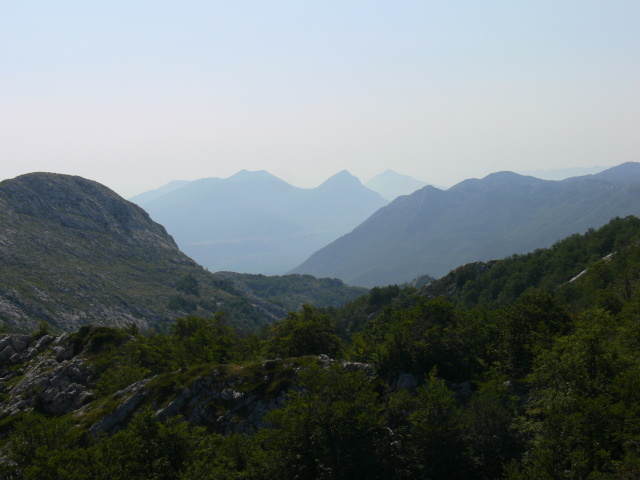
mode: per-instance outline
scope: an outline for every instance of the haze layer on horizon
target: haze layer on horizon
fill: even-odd
[[[254,1],[177,3],[168,1],[50,2],[0,2],[0,180],[36,170],[80,175],[101,182],[127,198],[174,180],[229,176],[241,169],[265,170],[297,186],[314,187],[343,168],[365,180],[389,168],[433,184],[447,185],[500,170],[532,170],[615,165],[640,159],[640,61],[640,4],[633,2],[502,2],[337,2]]]

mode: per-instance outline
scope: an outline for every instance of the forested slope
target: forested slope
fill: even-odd
[[[343,307],[319,309],[308,306],[252,336],[237,335],[220,314],[210,320],[194,317],[179,320],[167,333],[145,337],[133,329],[86,328],[68,337],[52,339],[42,329],[30,340],[9,335],[0,341],[23,349],[0,366],[4,373],[1,432],[4,436],[4,470],[6,478],[103,478],[410,479],[454,479],[637,478],[640,474],[640,278],[640,220],[632,217],[614,220],[600,230],[568,238],[548,249],[494,263],[483,270],[468,266],[476,277],[453,273],[442,296],[425,297],[409,286],[377,288]],[[67,375],[67,396],[79,391],[65,411],[58,411],[52,384]]]

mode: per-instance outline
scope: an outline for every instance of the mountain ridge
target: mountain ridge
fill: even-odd
[[[603,225],[615,216],[625,216],[639,213],[640,185],[640,163],[627,163],[597,174],[557,181],[548,181],[512,173],[497,172],[482,179],[465,180],[445,191],[424,187],[411,195],[400,197],[379,210],[348,234],[319,250],[290,272],[336,277],[351,285],[370,286],[405,282],[425,273],[438,278],[461,264],[502,258],[515,253],[523,253],[552,244],[560,238]]]
[[[380,195],[364,187],[358,179],[345,170],[334,175],[315,188],[305,189],[293,186],[265,171],[251,172],[244,170],[226,179],[213,178],[197,180],[141,205],[147,211],[170,231],[181,249],[211,271],[236,271],[242,273],[269,274],[284,274],[317,249],[349,231],[381,206],[387,203]]]

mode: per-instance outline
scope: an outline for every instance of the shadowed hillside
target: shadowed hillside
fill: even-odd
[[[350,285],[374,286],[405,282],[425,273],[437,277],[460,265],[470,262],[492,260],[549,246],[563,237],[602,226],[615,216],[626,216],[640,213],[640,163],[627,163],[596,174],[571,178],[561,181],[547,181],[506,172],[494,173],[482,179],[466,180],[444,191],[428,186],[408,196],[400,197],[374,214],[351,232],[315,253],[291,272],[340,278]]]

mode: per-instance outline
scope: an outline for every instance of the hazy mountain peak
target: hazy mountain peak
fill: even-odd
[[[412,193],[427,185],[427,183],[413,178],[407,175],[400,174],[388,168],[387,170],[375,176],[363,184],[368,188],[377,192],[386,199],[391,201],[401,195],[407,195]]]
[[[602,172],[592,175],[593,178],[619,183],[627,184],[630,183],[636,183],[640,181],[640,163],[636,162],[627,162],[608,169]]]
[[[578,176],[582,176],[600,173],[608,167],[595,166],[593,167],[576,167],[555,169],[543,170],[537,169],[539,170],[522,171],[516,172],[522,175],[526,175],[531,176],[545,180],[552,180],[559,181]]]
[[[283,274],[319,248],[351,230],[379,208],[387,203],[380,195],[364,187],[357,178],[345,170],[337,173],[316,188],[298,188],[265,171],[241,170],[231,177],[223,179],[215,178],[197,180],[186,186],[154,200],[140,204],[172,233],[181,249],[212,271],[229,270],[251,273]]]
[[[492,185],[511,184],[516,183],[520,184],[525,183],[539,183],[544,181],[531,176],[523,175],[510,171],[500,171],[488,175],[481,180],[485,183]]]
[[[321,188],[329,186],[334,186],[357,185],[362,185],[359,179],[346,170],[343,170],[333,175],[323,182],[318,188]]]
[[[523,186],[545,185],[548,181],[531,176],[523,175],[510,171],[500,171],[488,175],[480,179],[473,178],[465,180],[448,189],[453,192],[458,191],[467,192],[479,190],[484,190],[488,188],[504,187],[507,188],[519,188]]]
[[[146,232],[160,239],[166,247],[177,249],[175,243],[162,226],[152,221],[147,213],[136,205],[125,200],[108,188],[94,181],[75,176],[52,173],[37,172],[23,175],[0,183],[0,204],[6,209],[11,209],[17,213],[54,221],[64,227],[101,233]],[[143,233],[138,239],[146,237]],[[122,237],[129,238],[128,233]]]
[[[240,180],[242,181],[258,179],[274,179],[281,180],[265,170],[249,171],[251,170],[242,169],[232,176],[228,177],[228,180]]]

